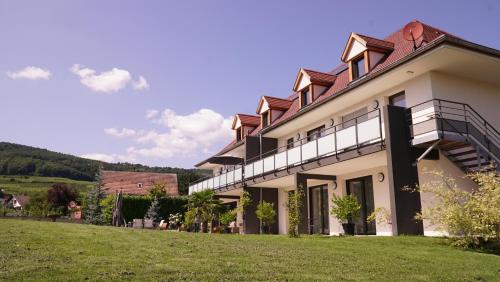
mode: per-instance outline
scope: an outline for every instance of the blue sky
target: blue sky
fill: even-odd
[[[40,147],[61,152],[113,161],[130,161],[151,165],[189,167],[220,149],[233,136],[229,129],[231,118],[237,112],[254,114],[260,95],[286,97],[290,92],[300,66],[327,72],[339,63],[342,50],[351,31],[382,38],[416,19],[474,42],[499,49],[500,6],[497,1],[396,1],[357,1],[354,7],[352,1],[69,1],[2,1],[0,6],[0,140]]]

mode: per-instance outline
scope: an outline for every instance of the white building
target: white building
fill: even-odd
[[[357,234],[391,235],[404,234],[436,235],[435,228],[426,222],[415,222],[414,215],[429,204],[429,196],[409,192],[403,187],[426,183],[432,179],[423,169],[437,169],[456,177],[464,187],[474,187],[474,183],[462,178],[469,170],[484,169],[491,162],[500,162],[500,152],[500,51],[466,41],[420,22],[412,22],[405,28],[399,30],[382,40],[354,33],[349,36],[341,58],[342,64],[331,71],[322,72],[300,69],[293,85],[293,94],[283,98],[261,96],[255,115],[237,114],[233,123],[236,138],[218,154],[195,165],[199,168],[214,170],[214,177],[190,185],[190,193],[204,189],[214,189],[218,197],[229,203],[237,201],[243,190],[248,190],[254,201],[245,214],[245,233],[259,233],[259,222],[254,213],[256,204],[262,200],[274,203],[279,218],[270,230],[275,233],[286,234],[288,213],[286,208],[289,192],[301,186],[306,190],[300,229],[305,233],[338,234],[343,232],[342,225],[329,213],[332,195],[354,194],[362,205],[361,219],[355,221]],[[366,217],[378,206],[391,211],[392,224],[366,223]],[[238,218],[240,226],[244,219]]]

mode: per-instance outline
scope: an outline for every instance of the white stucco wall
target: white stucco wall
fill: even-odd
[[[500,130],[500,117],[499,113],[500,105],[500,86],[456,76],[438,72],[431,72],[430,74],[432,85],[433,97],[468,104],[482,116],[498,130]]]
[[[419,184],[423,185],[432,183],[436,181],[440,181],[440,178],[430,173],[432,171],[442,171],[446,176],[453,177],[459,187],[469,191],[478,187],[475,183],[466,177],[463,171],[459,169],[456,165],[446,158],[446,157],[440,153],[439,160],[423,160],[418,163],[417,168],[418,168]],[[428,220],[423,220],[424,228],[424,235],[429,236],[434,236],[447,235],[438,231],[438,227],[430,224]],[[431,193],[421,193],[421,198],[422,210],[425,210],[431,206],[436,200]]]

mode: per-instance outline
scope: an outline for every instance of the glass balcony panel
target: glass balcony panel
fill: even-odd
[[[214,179],[214,188],[216,188],[220,187],[220,176],[215,176]]]
[[[285,151],[280,153],[279,153],[275,155],[275,161],[276,169],[280,169],[286,167],[286,156],[287,152]]]
[[[317,157],[317,153],[316,140],[314,140],[302,145],[302,159],[303,161]]]
[[[234,183],[234,171],[230,171],[226,173],[227,175],[227,184],[231,184]]]
[[[296,147],[287,151],[288,153],[288,164],[286,165],[292,165],[300,163],[301,159],[300,152],[300,147]]]
[[[333,133],[326,136],[322,137],[317,140],[318,142],[318,155],[325,155],[336,152],[335,151],[335,137],[334,133]]]
[[[254,176],[253,168],[253,164],[251,163],[247,165],[246,164],[244,168],[245,174],[245,178],[249,178]]]
[[[220,184],[221,186],[225,186],[227,184],[226,179],[226,174],[224,173],[225,174],[221,174],[220,177]]]
[[[274,170],[274,155],[267,157],[263,160],[264,162],[264,172],[268,172]]]
[[[374,118],[369,120],[358,124],[358,141],[360,144],[363,143],[375,140],[380,138],[380,132],[378,118]]]
[[[337,132],[337,148],[338,150],[342,150],[346,148],[351,147],[356,145],[356,141],[355,128],[356,127],[352,126],[351,127],[341,130]]]
[[[234,177],[236,182],[238,182],[242,180],[242,168],[239,168],[234,171],[235,177]]]
[[[254,162],[254,175],[258,175],[263,173],[263,160],[259,160]]]

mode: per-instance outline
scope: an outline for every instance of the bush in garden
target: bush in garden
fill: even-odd
[[[480,172],[467,175],[467,177],[477,183],[478,187],[469,192],[458,185],[455,179],[446,175],[442,172],[427,172],[434,176],[438,179],[416,187],[417,191],[428,193],[432,194],[436,200],[434,204],[415,216],[420,220],[427,219],[440,230],[446,232],[452,236],[454,245],[465,247],[479,247],[488,242],[500,243],[500,176],[495,172]]]
[[[75,188],[63,183],[57,183],[52,185],[52,186],[47,192],[47,198],[53,209],[60,210],[65,216],[68,212],[68,206],[71,201],[76,201],[79,195],[79,193]]]

